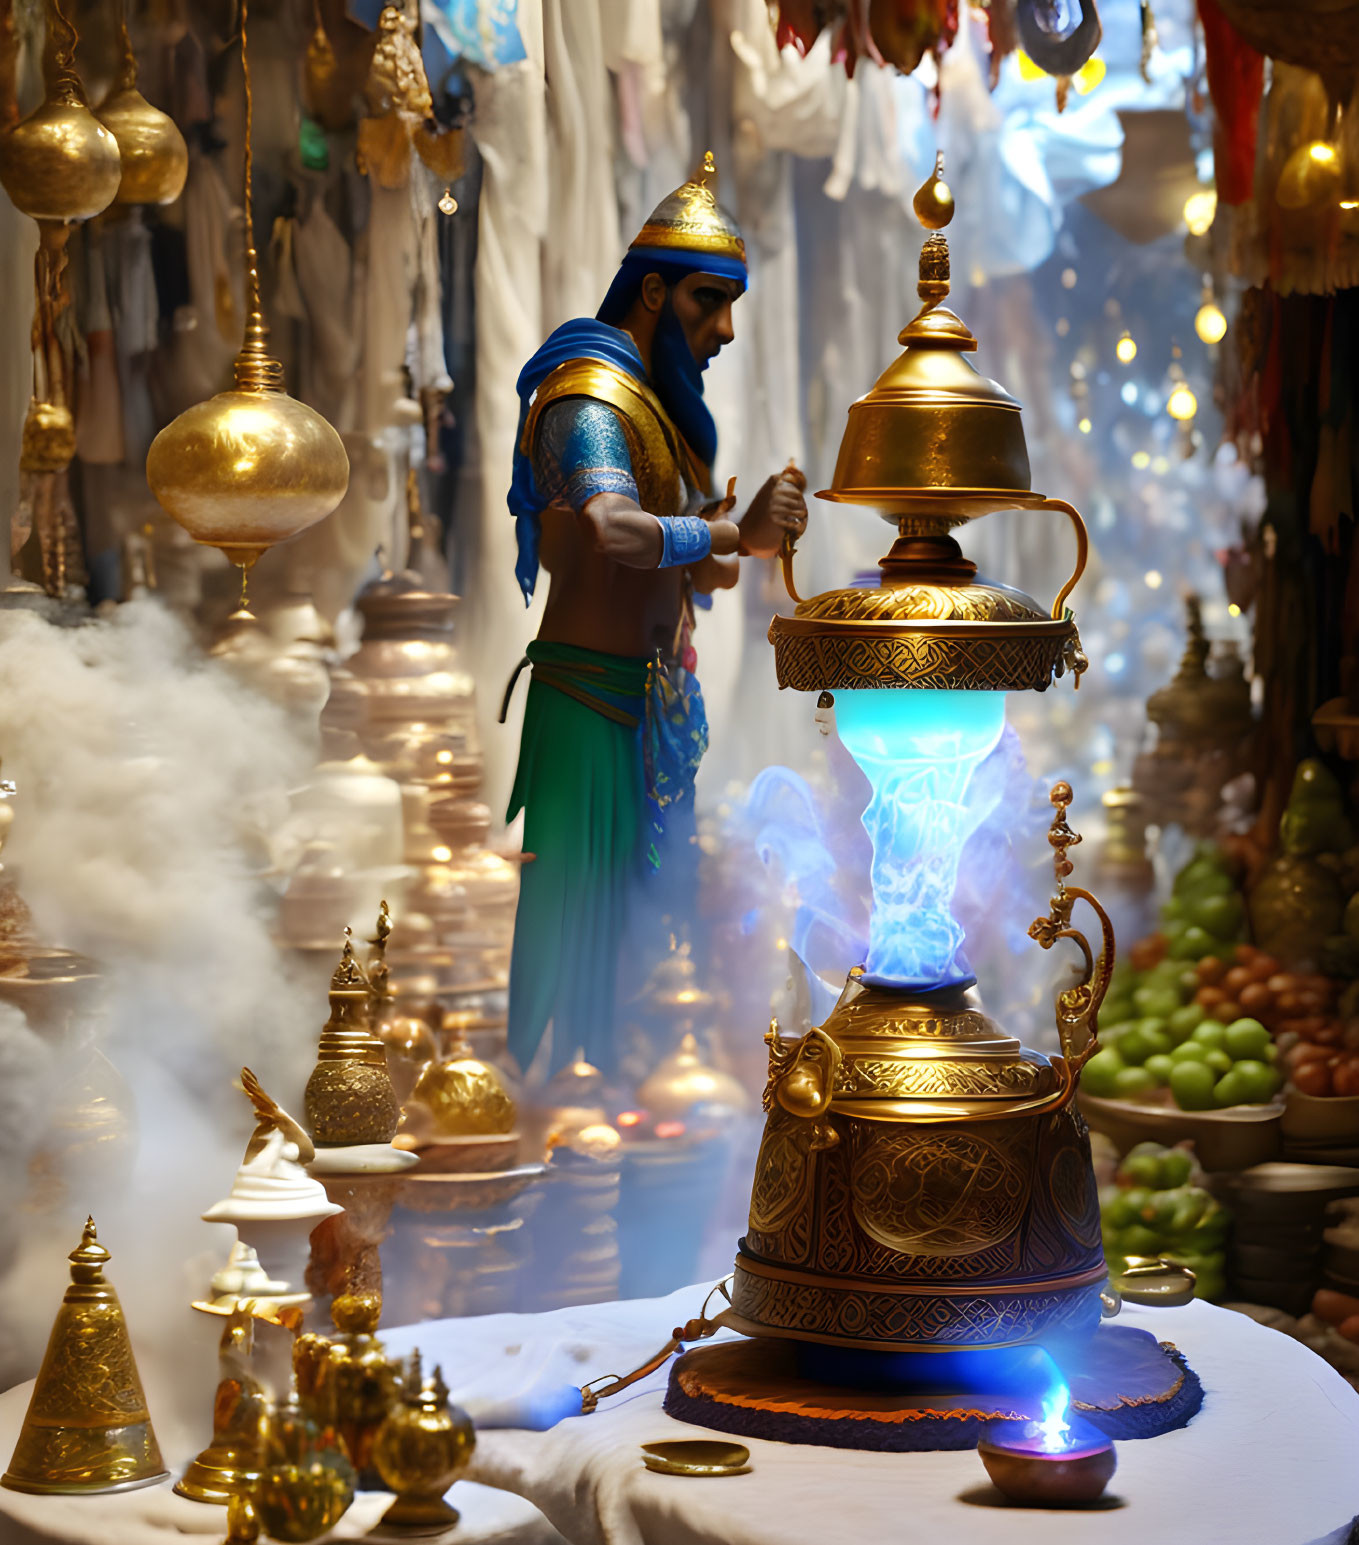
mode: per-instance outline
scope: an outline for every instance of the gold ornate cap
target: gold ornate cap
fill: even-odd
[[[330,991],[334,993],[351,993],[362,992],[366,995],[369,990],[369,985],[364,972],[354,953],[352,939],[347,928],[341,959],[332,976]]]
[[[709,253],[746,263],[745,245],[736,221],[717,203],[717,171],[712,151],[707,151],[701,164],[692,177],[662,201],[653,212],[629,249],[672,249],[700,253]]]
[[[950,289],[950,256],[943,230],[955,213],[952,195],[942,179],[942,155],[932,178],[918,192],[913,203],[917,216],[929,231],[920,254],[918,291],[923,309],[897,336],[905,351],[851,408],[831,487],[817,495],[827,501],[868,505],[895,523],[901,513],[931,511],[942,494],[958,506],[952,525],[992,509],[1014,506],[1016,495],[1032,499],[1029,463],[1018,402],[996,383],[982,376],[963,355],[976,350],[977,341],[960,317],[941,304]]]
[[[953,218],[953,198],[942,178],[942,155],[931,179],[915,194],[914,211],[930,232],[922,248],[918,289],[923,308],[898,336],[906,351],[850,409],[832,486],[817,497],[875,508],[898,529],[898,540],[879,564],[881,579],[803,599],[792,582],[792,548],[783,549],[784,580],[797,609],[792,617],[776,616],[769,627],[779,685],[807,691],[897,688],[956,690],[1042,690],[1068,670],[1078,679],[1087,664],[1066,600],[1085,568],[1089,542],[1083,521],[1072,505],[1033,492],[1018,403],[963,359],[977,344],[964,322],[940,304],[949,293],[949,253],[941,228]],[[949,530],[999,509],[1051,510],[1069,518],[1076,538],[1076,566],[1049,609],[1009,586],[981,582]]]
[[[79,1245],[70,1255],[71,1280],[55,1320],[17,1445],[0,1485],[19,1492],[75,1495],[125,1490],[158,1482],[167,1475],[152,1428],[118,1294],[102,1275],[111,1253],[98,1242],[93,1218],[89,1218]]]

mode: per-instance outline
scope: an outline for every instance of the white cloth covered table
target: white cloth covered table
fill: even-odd
[[[464,1517],[447,1545],[645,1545],[1036,1545],[1320,1545],[1344,1545],[1359,1508],[1359,1394],[1303,1345],[1231,1312],[1196,1303],[1181,1309],[1124,1309],[1125,1320],[1181,1347],[1205,1385],[1205,1408],[1186,1428],[1155,1439],[1120,1443],[1109,1507],[1071,1512],[1012,1508],[991,1488],[975,1453],[875,1454],[749,1440],[753,1470],[744,1476],[702,1480],[651,1474],[640,1464],[639,1443],[703,1432],[670,1419],[661,1408],[668,1370],[663,1369],[585,1417],[567,1419],[549,1431],[481,1430],[469,1475],[449,1495]],[[612,1372],[625,1373],[659,1349],[675,1325],[699,1313],[706,1285],[658,1298],[541,1313],[436,1322],[382,1332],[393,1353],[421,1347],[427,1368],[441,1362],[450,1386],[484,1415],[494,1403],[550,1408],[551,1393]],[[166,1486],[95,1499],[31,1498],[0,1490],[0,1541],[8,1545],[163,1545],[184,1537],[221,1538],[223,1513],[172,1496]],[[9,1456],[29,1396],[25,1385],[0,1398],[0,1449]],[[377,1521],[387,1499],[365,1494],[347,1516],[335,1538],[359,1537]],[[176,1434],[159,1433],[170,1464]]]
[[[1205,1385],[1205,1407],[1187,1427],[1159,1438],[1121,1443],[1110,1494],[1123,1505],[1073,1512],[1013,1508],[992,1489],[975,1452],[882,1455],[748,1440],[753,1470],[742,1476],[703,1480],[652,1474],[640,1464],[639,1443],[703,1433],[662,1412],[667,1369],[547,1432],[483,1431],[470,1473],[481,1481],[513,1490],[532,1500],[573,1545],[930,1545],[1145,1545],[1150,1539],[1176,1545],[1342,1545],[1359,1510],[1359,1395],[1335,1371],[1299,1343],[1230,1311],[1196,1303],[1181,1309],[1123,1309],[1125,1320],[1181,1347]],[[697,1314],[708,1289],[700,1285],[661,1299],[616,1303],[536,1315],[438,1322],[392,1332],[386,1340],[400,1350],[419,1343],[428,1365],[440,1360],[453,1387],[521,1389],[534,1366],[574,1383],[635,1367],[663,1344],[674,1326]]]

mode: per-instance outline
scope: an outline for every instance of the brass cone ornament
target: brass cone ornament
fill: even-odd
[[[171,117],[150,104],[137,88],[137,67],[128,30],[125,6],[121,19],[121,63],[114,85],[96,110],[99,121],[115,136],[121,158],[121,179],[113,202],[122,205],[159,205],[173,202],[182,192],[187,175],[188,155],[185,140]]]
[[[268,330],[262,312],[253,230],[251,137],[253,116],[247,37],[247,4],[241,0],[241,50],[245,84],[245,146],[244,211],[247,245],[247,319],[244,344],[235,362],[235,387],[188,409],[156,436],[147,458],[147,479],[158,502],[197,542],[220,549],[244,575],[265,550],[300,533],[336,509],[348,486],[349,464],[340,436],[318,412],[286,394],[283,367],[267,353]]]
[[[91,112],[74,65],[76,33],[56,0],[47,0],[47,38],[43,62],[45,93],[42,104],[0,138],[0,181],[17,209],[36,220],[63,222],[83,220],[104,211],[115,198],[122,173],[118,143],[112,133]]]
[[[98,1243],[94,1221],[88,1218],[79,1247],[70,1254],[72,1280],[59,1309],[16,1447],[0,1483],[12,1490],[31,1493],[80,1495],[127,1490],[155,1483],[167,1476],[151,1423],[118,1295],[102,1275],[111,1253]]]

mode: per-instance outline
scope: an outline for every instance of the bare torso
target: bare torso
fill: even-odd
[[[554,506],[542,511],[540,559],[550,576],[550,589],[538,638],[616,655],[636,657],[650,656],[658,649],[668,657],[673,647],[681,613],[683,569],[640,569],[619,563],[596,549],[588,523],[568,509]]]

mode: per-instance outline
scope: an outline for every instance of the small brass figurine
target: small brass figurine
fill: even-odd
[[[369,1027],[372,1000],[370,984],[354,953],[351,939],[346,937],[342,959],[332,978],[329,996],[331,1015],[321,1034],[317,1062],[305,1090],[306,1117],[314,1140],[320,1147],[343,1147],[371,1144],[388,1144],[397,1131],[401,1111],[388,1069],[385,1049]]]
[[[248,1492],[259,1479],[263,1458],[265,1424],[268,1402],[263,1388],[250,1371],[254,1340],[254,1320],[248,1305],[238,1304],[233,1310],[222,1335],[219,1353],[220,1379],[214,1396],[212,1440],[188,1466],[174,1489],[179,1495],[204,1503],[229,1504],[234,1497]]]
[[[374,1439],[398,1399],[399,1368],[389,1360],[376,1333],[382,1309],[381,1295],[374,1292],[352,1292],[338,1295],[331,1304],[331,1315],[338,1334],[332,1337],[310,1333],[297,1339],[293,1359],[301,1402],[321,1428],[331,1428],[360,1475],[370,1467]]]
[[[59,1308],[13,1456],[0,1484],[18,1492],[77,1495],[128,1490],[166,1478],[117,1293],[102,1275],[111,1253],[98,1242],[93,1218],[89,1218],[79,1246],[70,1255],[72,1281]]]
[[[466,1413],[448,1402],[448,1391],[437,1366],[431,1380],[423,1380],[419,1351],[411,1355],[402,1400],[391,1412],[378,1434],[372,1453],[381,1479],[397,1494],[397,1499],[383,1516],[381,1529],[429,1534],[453,1526],[460,1515],[444,1499],[444,1494],[467,1464],[475,1445],[475,1428]]]
[[[261,1530],[272,1539],[294,1545],[317,1538],[333,1529],[353,1501],[356,1478],[348,1460],[302,1409],[295,1388],[284,1401],[274,1406],[268,1415],[264,1466],[253,1492],[253,1502]]]

